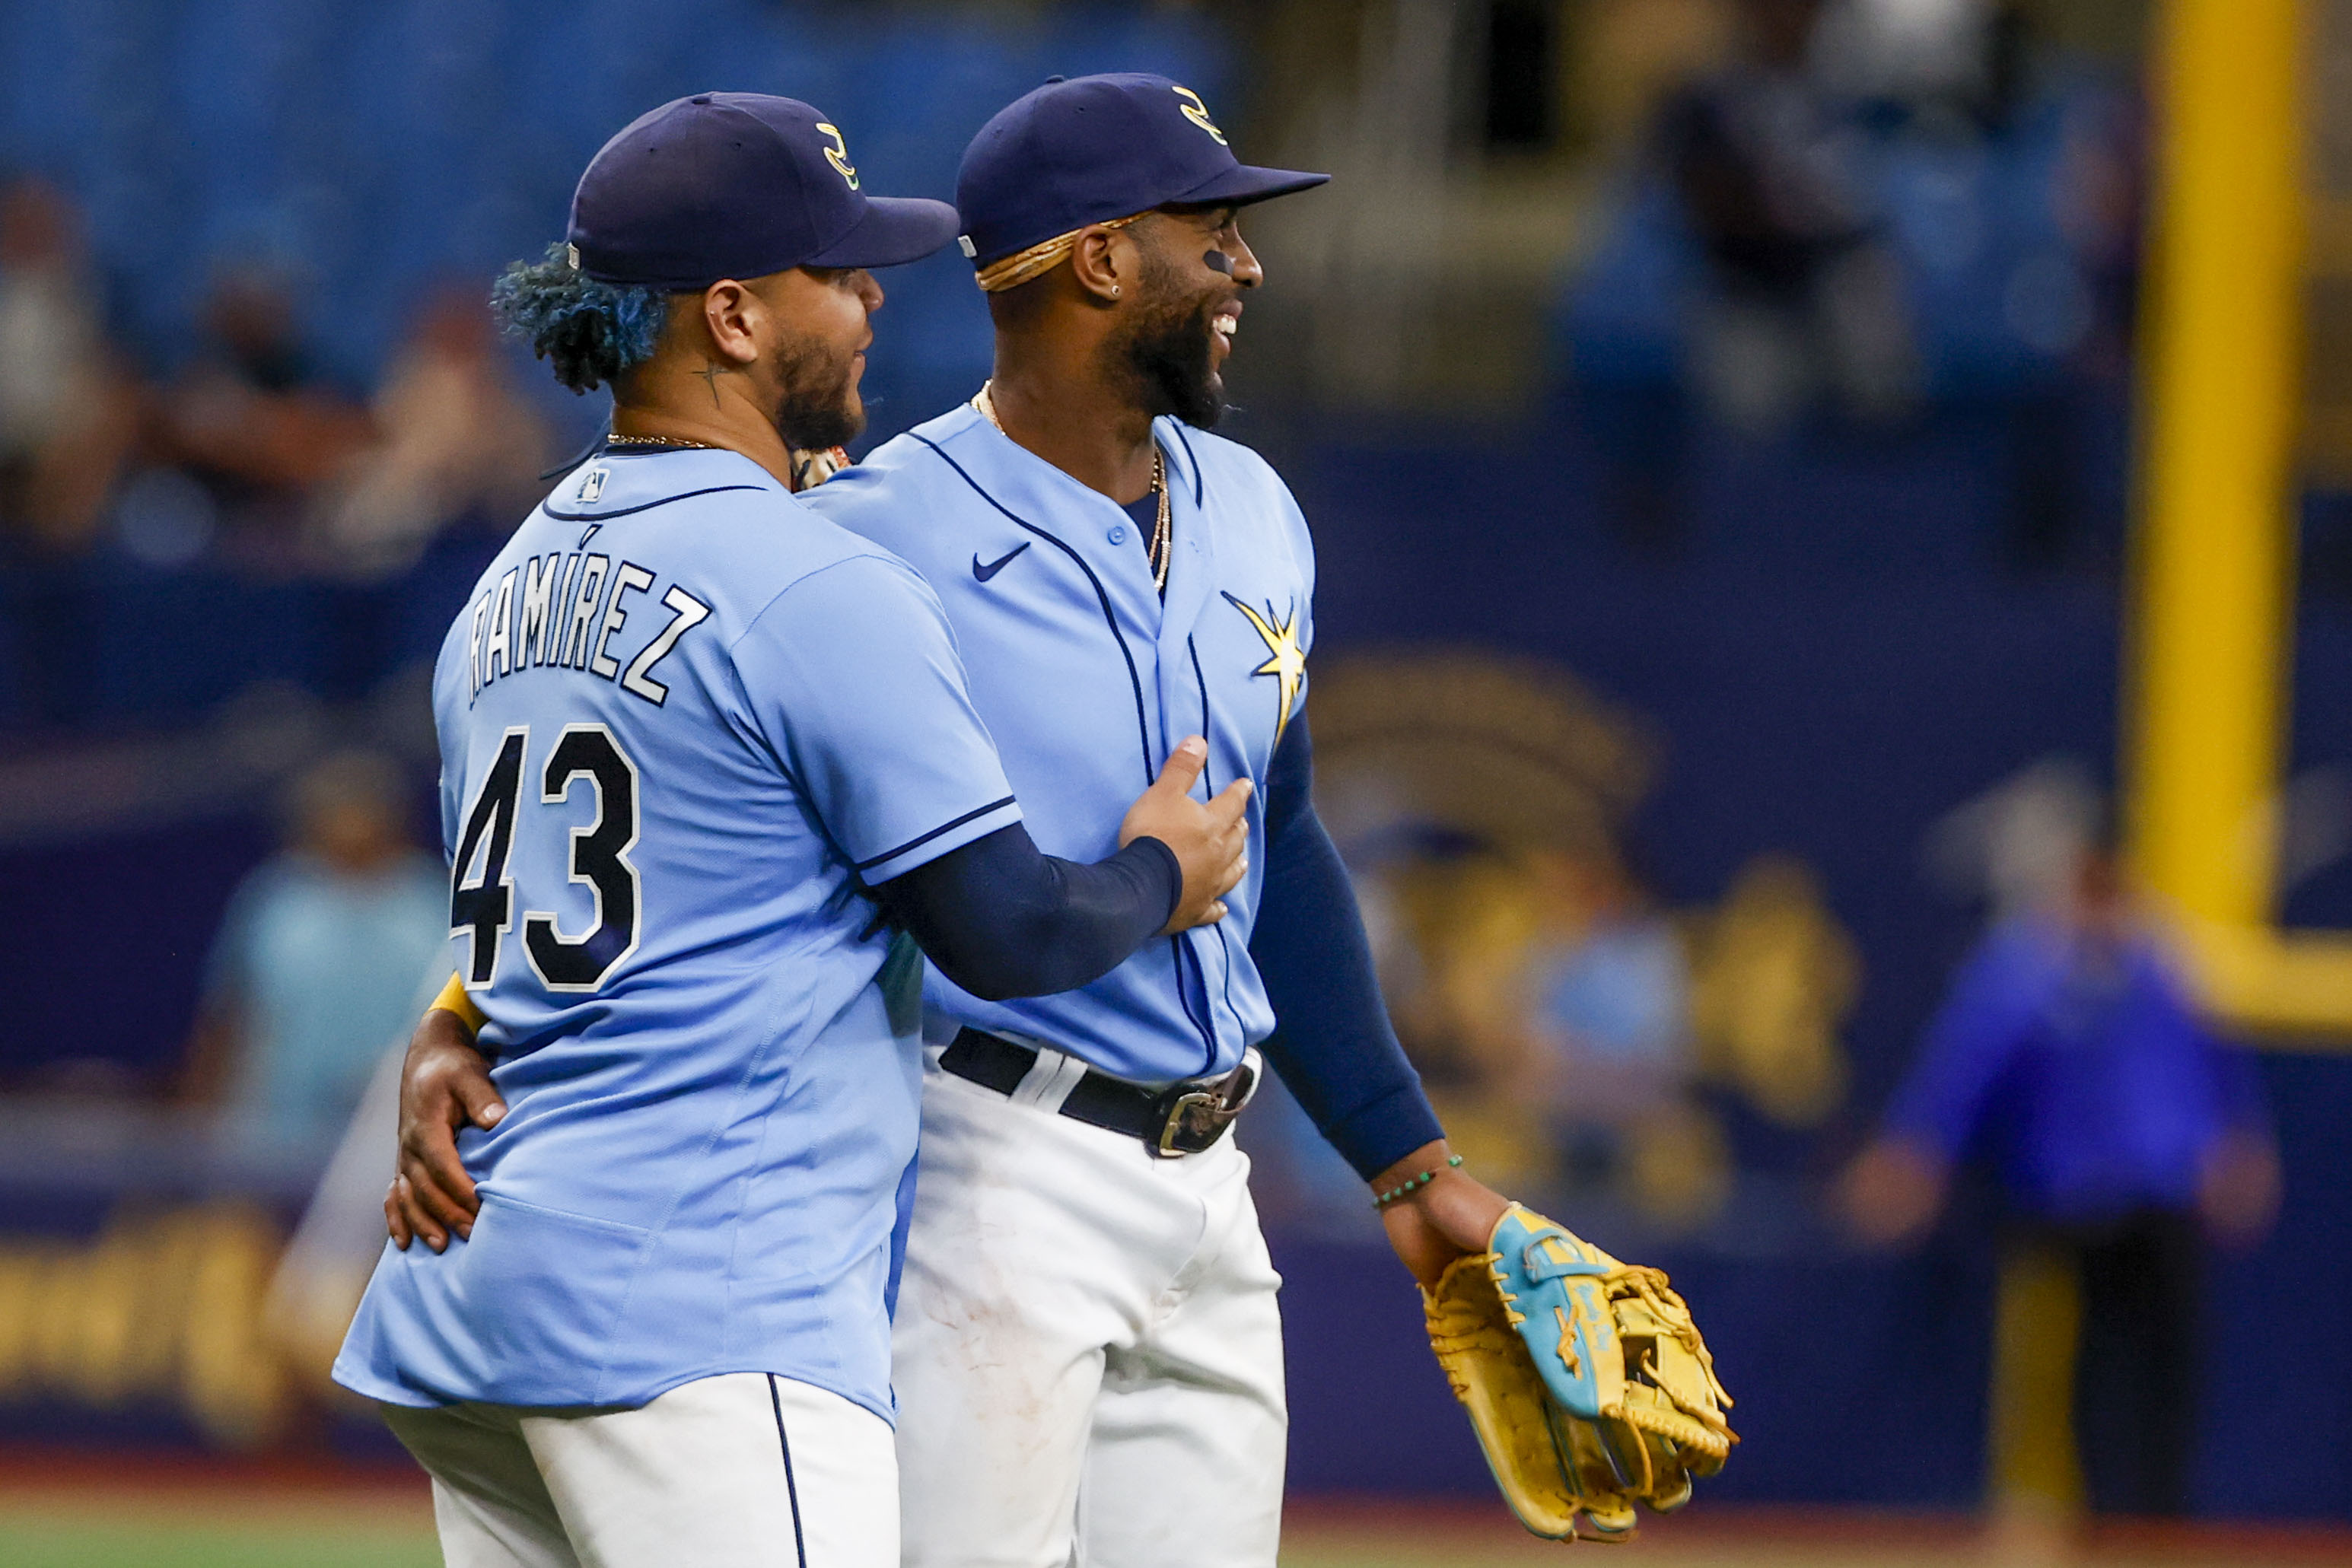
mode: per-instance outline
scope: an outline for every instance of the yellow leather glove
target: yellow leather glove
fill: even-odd
[[[1459,1258],[1423,1298],[1433,1347],[1470,1420],[1506,1501],[1530,1532],[1551,1539],[1626,1540],[1634,1532],[1637,1501],[1667,1512],[1689,1500],[1692,1479],[1719,1471],[1736,1440],[1722,1413],[1730,1404],[1687,1308],[1659,1270],[1625,1265],[1516,1203],[1498,1222],[1488,1252]]]

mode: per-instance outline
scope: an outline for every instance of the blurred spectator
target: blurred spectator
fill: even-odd
[[[1688,967],[1680,939],[1670,922],[1652,907],[1638,882],[1617,859],[1539,854],[1537,874],[1547,897],[1543,936],[1529,965],[1530,1015],[1550,1103],[1566,1121],[1593,1119],[1612,1124],[1651,1111],[1680,1092],[1691,1074]]]
[[[74,213],[64,195],[37,179],[22,178],[0,190],[0,526],[46,554],[70,554],[87,543],[139,432],[140,391],[107,341],[97,289]]]
[[[2200,1301],[2205,1239],[2248,1243],[2268,1228],[2278,1197],[2278,1163],[2251,1063],[2218,1047],[2194,1016],[2184,978],[2134,899],[2112,847],[2079,840],[2071,853],[2073,873],[2053,902],[1998,922],[1961,969],[1874,1143],[1847,1173],[1843,1197],[1849,1218],[1864,1239],[1888,1244],[1923,1234],[1941,1207],[1954,1165],[1978,1135],[1990,1131],[1997,1170],[2017,1223],[2010,1245],[2066,1259],[2079,1282],[2082,1309],[2073,1399],[2079,1456],[2092,1506],[2102,1511],[2171,1516],[2186,1511],[2203,1337]]]
[[[331,755],[302,772],[290,791],[289,847],[249,874],[233,897],[211,959],[207,992],[187,1074],[192,1098],[216,1103],[238,1131],[320,1154],[345,1125],[390,1042],[404,1037],[420,1002],[420,988],[438,961],[447,930],[446,876],[438,861],[415,848],[404,824],[405,808],[398,764],[378,754],[348,750]]]
[[[1619,857],[1547,852],[1536,855],[1535,875],[1543,898],[1538,936],[1528,964],[1528,1019],[1537,1100],[1547,1107],[1560,1147],[1560,1170],[1571,1187],[1619,1192],[1656,1218],[1686,1223],[1702,1219],[1720,1205],[1729,1175],[1720,1137],[1687,1098],[1695,1068],[1689,1024],[1691,974],[1682,938]]]
[[[1846,104],[1825,84],[1812,59],[1822,0],[1742,0],[1738,53],[1727,68],[1698,81],[1668,105],[1658,131],[1661,153],[1707,263],[1707,285],[1692,335],[1695,379],[1718,419],[1751,434],[1784,425],[1817,395],[1827,394],[1860,421],[1884,423],[1907,413],[1917,397],[1918,369],[1897,265],[1879,237],[1857,163],[1859,150]]]
[[[2022,0],[1848,0],[1823,16],[1815,43],[1816,67],[1850,96],[1929,119],[1946,134],[1961,129],[1949,121],[1961,119],[1994,131],[2008,125],[2026,90],[2032,28]]]
[[[205,312],[208,347],[171,393],[165,422],[170,453],[205,482],[215,497],[232,551],[257,563],[285,568],[294,563],[304,517],[314,488],[341,472],[370,442],[373,433],[368,413],[322,375],[299,339],[294,283],[282,274],[254,267],[226,269],[216,281]]]
[[[495,527],[502,535],[544,492],[539,475],[549,463],[550,435],[545,423],[513,386],[491,319],[478,290],[451,288],[430,298],[372,404],[377,442],[357,456],[323,509],[318,543],[329,568],[352,576],[384,576],[410,565],[437,532],[470,518]]]
[[[1958,902],[1987,901],[1994,924],[2029,917],[2041,910],[2063,906],[2072,895],[2082,845],[2098,834],[2104,810],[2102,791],[2089,765],[2077,756],[2059,755],[2042,758],[1945,814],[1930,830],[1926,845],[1927,871],[1946,894]]]

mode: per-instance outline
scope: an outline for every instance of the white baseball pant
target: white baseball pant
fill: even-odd
[[[898,1568],[898,1553],[896,1463],[890,1426],[861,1406],[806,1384],[758,1373],[737,1373],[689,1382],[634,1410],[563,1411],[478,1403],[427,1408],[379,1406],[395,1434],[432,1477],[437,1529],[446,1568]]]
[[[1249,1162],[1229,1135],[1203,1154],[1163,1160],[1131,1137],[1092,1127],[1050,1110],[1075,1075],[1067,1058],[1049,1051],[1011,1098],[930,1067],[925,1081],[919,1188],[893,1340],[905,1568],[1275,1568],[1287,1440],[1277,1286],[1247,1186]]]

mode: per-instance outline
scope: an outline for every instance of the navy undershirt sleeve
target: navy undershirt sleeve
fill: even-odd
[[[1369,1179],[1444,1133],[1396,1035],[1381,995],[1364,926],[1343,862],[1312,806],[1312,743],[1304,712],[1288,722],[1265,779],[1266,842],[1264,888],[1250,949],[1277,1020],[1276,1031],[1261,1048],[1316,1125],[1357,1172]]]
[[[1104,861],[1084,865],[1038,852],[1025,827],[1017,822],[968,843],[870,890],[888,918],[912,935],[931,962],[953,983],[985,1001],[1051,994],[1087,985],[1117,966],[1167,925],[1181,894],[1181,870],[1173,852],[1158,838],[1141,837]]]

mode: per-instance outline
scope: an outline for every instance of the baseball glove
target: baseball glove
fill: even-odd
[[[1457,1259],[1423,1299],[1433,1347],[1469,1418],[1506,1500],[1530,1532],[1550,1539],[1626,1540],[1634,1531],[1636,1501],[1667,1512],[1689,1500],[1692,1479],[1717,1473],[1736,1439],[1722,1413],[1730,1404],[1687,1308],[1659,1270],[1624,1264],[1516,1203],[1496,1224],[1488,1252]]]

